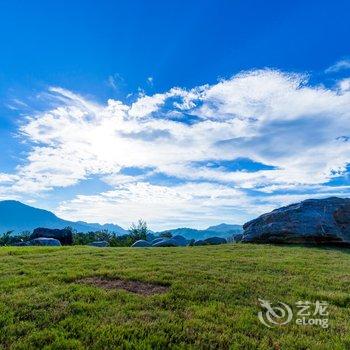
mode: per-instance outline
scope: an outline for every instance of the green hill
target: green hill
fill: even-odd
[[[349,281],[350,261],[349,249],[290,246],[229,244],[220,246],[173,248],[97,248],[80,246],[56,248],[35,247],[21,248],[0,248],[0,348],[13,349],[175,349],[348,349],[350,345],[350,285]],[[291,306],[295,313],[297,301],[309,301],[313,305],[318,301],[328,302],[329,328],[325,329],[316,325],[302,326],[295,323],[295,319],[283,326],[267,327],[260,322],[257,315],[262,309],[258,298],[277,302],[283,302]]]

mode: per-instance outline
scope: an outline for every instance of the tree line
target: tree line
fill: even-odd
[[[128,247],[138,240],[147,238],[148,229],[147,224],[144,220],[140,219],[137,224],[134,223],[130,226],[128,234],[121,235],[117,235],[116,233],[105,230],[84,233],[75,231],[71,227],[67,227],[72,233],[73,241],[73,245],[87,245],[93,242],[100,241],[107,241],[111,247]],[[32,238],[32,233],[29,231],[25,231],[16,235],[13,231],[8,231],[0,235],[0,246],[9,246],[14,245],[21,242],[29,242]]]

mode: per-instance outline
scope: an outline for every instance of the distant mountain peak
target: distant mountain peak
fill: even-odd
[[[242,226],[243,225],[235,224],[230,224],[222,223],[220,224],[208,227],[206,230],[224,231],[226,232],[227,231],[240,229]]]
[[[13,231],[17,233],[25,231],[31,231],[37,227],[54,228],[64,228],[69,226],[80,232],[85,232],[102,230],[107,229],[118,234],[125,234],[127,231],[117,225],[111,224],[99,225],[101,224],[93,224],[82,222],[75,222],[61,219],[51,212],[50,211],[33,207],[16,200],[4,200],[0,202],[0,233],[8,231]]]
[[[240,234],[243,230],[242,225],[232,224],[228,224],[222,223],[222,224],[211,226],[204,230],[200,230],[196,229],[183,227],[184,228],[178,228],[161,231],[155,234],[160,234],[166,232],[170,232],[174,235],[181,235],[188,239],[204,239],[210,237],[216,236],[220,237],[224,237],[224,238],[232,236],[236,234]]]

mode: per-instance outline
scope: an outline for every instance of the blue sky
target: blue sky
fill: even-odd
[[[0,199],[12,198],[53,211],[64,218],[117,223],[126,226],[143,216],[154,230],[182,226],[203,227],[221,222],[241,223],[275,207],[310,197],[349,196],[350,80],[349,1],[309,1],[98,1],[7,1],[0,4],[0,153]]]

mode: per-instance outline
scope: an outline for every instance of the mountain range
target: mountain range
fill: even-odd
[[[205,229],[201,230],[189,228],[177,228],[159,232],[155,233],[157,235],[164,233],[169,232],[173,235],[180,235],[188,239],[205,239],[213,236],[226,238],[230,236],[234,236],[238,234],[241,234],[243,230],[242,225],[232,225],[223,223],[218,225],[209,227]]]
[[[69,226],[75,230],[84,233],[94,231],[107,230],[115,233],[119,235],[127,234],[129,232],[116,224],[109,224],[89,223],[82,221],[75,222],[62,219],[51,212],[46,210],[35,208],[17,201],[11,200],[0,201],[0,234],[8,231],[12,231],[18,233],[25,231],[31,231],[38,227],[53,228],[61,229]],[[242,229],[242,225],[235,225],[222,224],[215,226],[211,226],[204,230],[200,230],[189,228],[179,228],[153,233],[156,235],[170,231],[173,235],[181,235],[188,239],[203,239],[214,236],[226,237],[241,233]]]
[[[81,221],[75,222],[61,219],[51,212],[46,210],[36,208],[29,206],[17,201],[9,200],[4,201],[0,201],[0,233],[3,233],[7,231],[12,231],[15,233],[19,233],[25,231],[31,231],[37,227],[54,228],[62,229],[68,226],[79,232],[86,232],[104,230],[108,230],[120,234],[126,234],[128,231],[119,226],[114,224],[107,224],[101,225],[97,223],[89,223]]]

